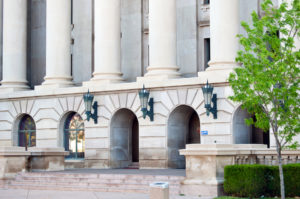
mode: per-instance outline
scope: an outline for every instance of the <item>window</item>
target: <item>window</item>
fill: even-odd
[[[205,38],[204,41],[204,63],[205,69],[209,67],[208,63],[210,60],[210,38]]]
[[[210,0],[204,0],[203,3],[204,4],[210,4]]]
[[[19,124],[18,135],[18,146],[25,147],[27,151],[28,146],[29,147],[33,147],[36,146],[36,128],[33,118],[28,115],[26,115],[22,117]]]
[[[65,122],[64,131],[64,140],[65,150],[70,152],[70,154],[65,158],[74,159],[82,159],[84,158],[85,146],[85,140],[84,123],[81,117],[78,113],[71,113],[67,118]]]

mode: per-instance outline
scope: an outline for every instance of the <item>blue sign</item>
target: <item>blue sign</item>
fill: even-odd
[[[201,131],[201,135],[208,135],[208,131]]]

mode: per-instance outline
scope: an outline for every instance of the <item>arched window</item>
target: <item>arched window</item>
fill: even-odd
[[[74,113],[69,114],[65,122],[64,131],[64,142],[65,150],[70,152],[69,156],[65,158],[80,159],[84,158],[85,144],[84,121],[78,113],[72,112]]]
[[[32,147],[36,146],[36,128],[33,118],[28,115],[24,115],[21,119],[19,124],[18,135],[18,146],[24,147],[29,148],[27,147]]]

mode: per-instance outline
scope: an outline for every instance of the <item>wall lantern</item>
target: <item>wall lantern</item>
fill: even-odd
[[[202,88],[204,99],[206,111],[207,116],[209,116],[210,111],[213,115],[214,119],[217,119],[217,94],[212,94],[213,92],[214,87],[207,83],[209,82],[207,81],[206,85],[203,87]],[[211,107],[211,103],[213,103],[213,107]]]
[[[148,117],[149,115],[150,121],[154,121],[154,113],[153,108],[154,102],[153,98],[150,98],[150,101],[149,98],[150,92],[144,88],[146,87],[144,85],[143,87],[139,92],[139,96],[141,104],[141,110],[143,114],[143,118],[145,119],[147,115]],[[148,109],[148,104],[150,108],[150,110],[148,110]]]
[[[90,121],[90,117],[91,118],[93,119],[95,124],[97,124],[98,120],[98,104],[96,100],[94,103],[93,102],[93,98],[94,100],[94,95],[90,94],[89,90],[88,93],[84,94],[83,96],[85,107],[85,112],[87,117],[87,121]],[[94,113],[91,112],[91,110],[93,107]],[[92,106],[92,102],[93,104]]]

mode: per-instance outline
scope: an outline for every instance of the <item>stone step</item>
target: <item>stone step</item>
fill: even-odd
[[[149,191],[149,186],[141,187],[136,187],[124,186],[120,187],[105,185],[107,186],[82,186],[62,185],[42,184],[21,184],[13,183],[8,185],[7,184],[6,188],[15,189],[19,189],[40,190],[47,190],[76,191],[89,191],[110,192],[125,192],[144,193],[148,193]],[[180,192],[180,187],[175,187],[177,188],[170,187],[170,194],[179,194]]]
[[[122,174],[87,174],[67,173],[35,173],[37,172],[31,173],[27,173],[23,172],[25,173],[19,173],[17,177],[48,177],[52,178],[54,177],[68,179],[68,178],[75,179],[73,178],[88,179],[131,179],[150,180],[162,180],[160,181],[167,180],[182,180],[185,178],[182,176],[172,176],[152,175],[134,175],[128,174],[130,175]]]
[[[154,179],[119,179],[99,178],[76,178],[48,177],[39,177],[17,176],[16,179],[18,181],[33,181],[37,180],[38,181],[57,182],[74,182],[97,183],[127,183],[131,184],[134,183],[145,184],[149,184],[160,180]],[[168,179],[170,180],[166,180],[170,183],[168,184],[180,184],[180,180]]]
[[[138,175],[114,174],[92,174],[76,173],[42,172],[33,172],[31,173],[20,173],[17,175],[15,180],[6,185],[8,188],[15,189],[24,189],[47,190],[63,190],[70,191],[74,190],[91,191],[116,192],[126,192],[145,193],[149,193],[149,184],[155,182],[163,181],[169,183],[170,191],[171,194],[180,194],[180,182],[185,178],[182,176],[142,175]]]
[[[50,190],[69,191],[87,191],[106,192],[120,192],[139,193],[148,193],[148,189],[132,189],[126,188],[128,189],[123,188],[121,189],[117,189],[109,187],[99,187],[95,188],[87,187],[83,187],[77,186],[79,187],[69,186],[53,186],[35,185],[16,185],[10,184],[12,185],[8,185],[7,188],[12,189],[19,189],[38,190]]]
[[[65,186],[63,185],[73,186],[98,187],[96,186],[113,187],[117,187],[115,188],[124,187],[128,187],[133,188],[137,187],[144,188],[148,188],[149,186],[149,184],[143,183],[122,183],[102,182],[93,182],[95,183],[88,182],[90,183],[82,182],[60,182],[50,181],[30,180],[26,180],[24,181],[19,180],[11,182],[11,184],[16,185],[50,185]],[[178,188],[181,186],[178,184],[169,184],[170,188]]]

